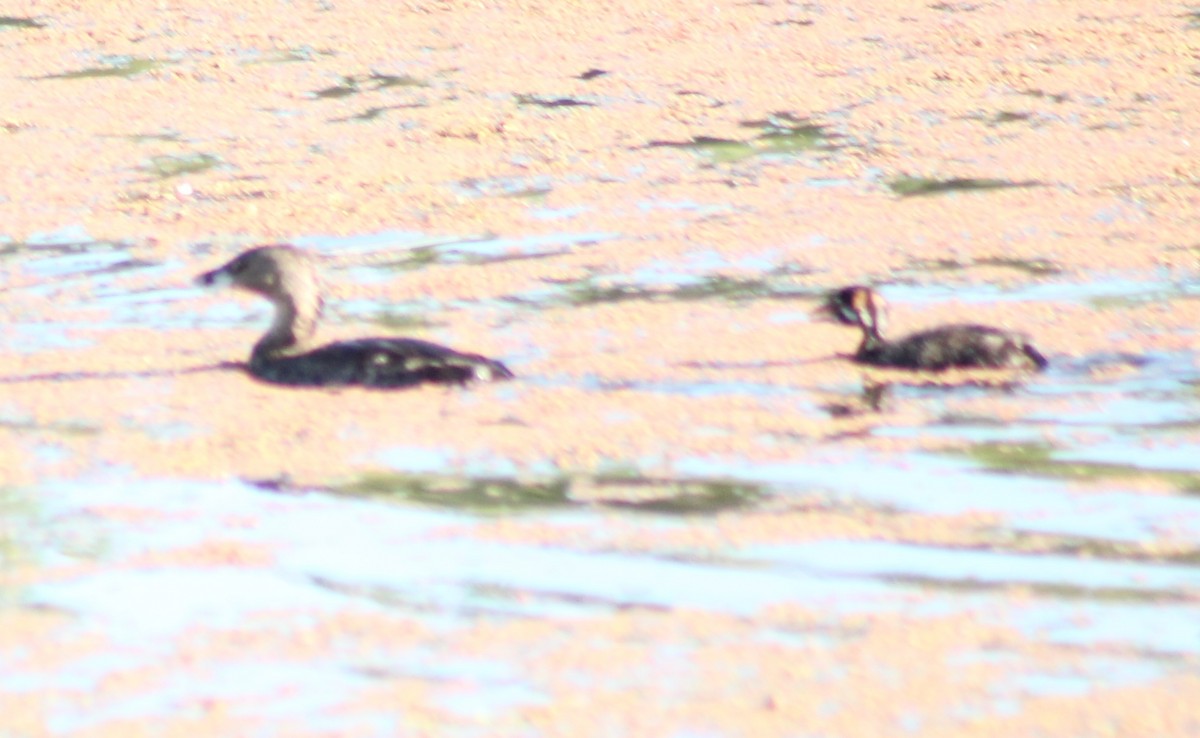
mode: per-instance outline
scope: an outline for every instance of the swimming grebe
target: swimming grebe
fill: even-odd
[[[383,388],[405,387],[427,382],[455,384],[512,378],[513,374],[502,363],[474,354],[462,353],[431,342],[404,338],[371,338],[333,343],[313,349],[312,342],[323,306],[320,281],[313,261],[305,252],[286,245],[271,245],[248,250],[221,267],[198,276],[195,281],[204,286],[234,286],[262,296],[273,304],[276,312],[270,328],[253,347],[248,367],[250,374],[264,381],[288,385],[321,386],[359,385]]]
[[[879,366],[918,369],[941,370],[953,367],[1019,368],[1041,370],[1048,365],[1046,358],[1030,344],[1026,336],[987,326],[972,324],[959,324],[943,326],[916,333],[895,341],[889,341],[882,336],[885,324],[885,301],[868,287],[855,285],[832,292],[818,312],[843,324],[860,326],[863,336],[854,357],[857,362]]]

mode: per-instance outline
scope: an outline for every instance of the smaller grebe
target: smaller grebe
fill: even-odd
[[[867,286],[849,286],[831,293],[826,302],[817,312],[842,324],[859,326],[864,336],[853,358],[858,362],[872,365],[913,369],[943,370],[952,367],[1018,368],[1040,370],[1048,365],[1046,358],[1030,344],[1026,336],[987,326],[972,324],[959,324],[943,326],[916,333],[895,341],[886,340],[882,334],[885,322],[885,301]]]
[[[196,277],[197,283],[206,286],[232,286],[252,292],[270,301],[276,309],[272,325],[253,348],[248,367],[250,374],[262,380],[285,385],[316,386],[358,385],[382,388],[406,387],[426,382],[457,384],[513,378],[512,372],[501,363],[475,354],[462,353],[431,342],[402,338],[374,338],[337,342],[314,348],[312,342],[323,305],[320,282],[313,260],[304,252],[284,244],[256,248],[245,252],[219,268]]]

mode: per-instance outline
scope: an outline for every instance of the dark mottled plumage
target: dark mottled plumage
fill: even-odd
[[[311,347],[322,308],[321,284],[310,256],[292,246],[262,246],[245,252],[223,266],[197,277],[197,282],[206,286],[231,285],[267,298],[276,308],[273,324],[253,348],[248,366],[250,374],[265,381],[289,385],[320,386],[357,385],[385,388],[407,387],[425,382],[459,384],[512,378],[512,374],[502,363],[474,354],[463,353],[426,341],[401,338],[373,338],[332,343],[318,348]]]
[[[965,324],[948,325],[916,333],[895,341],[889,341],[882,336],[885,323],[884,301],[866,286],[849,286],[833,292],[819,311],[843,324],[859,326],[864,335],[855,355],[857,361],[873,365],[915,369],[941,370],[954,367],[1020,368],[1041,370],[1048,365],[1047,359],[1022,335],[983,325]]]

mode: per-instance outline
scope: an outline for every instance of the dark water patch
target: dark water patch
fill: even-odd
[[[1059,264],[1049,259],[998,256],[994,257],[982,257],[963,260],[949,258],[933,259],[914,259],[905,271],[911,270],[928,272],[951,271],[965,271],[975,267],[989,267],[1010,269],[1033,276],[1042,277],[1062,274],[1066,270]]]
[[[1032,114],[1024,112],[1000,111],[987,121],[992,125],[1001,125],[1009,123],[1028,121],[1032,118]]]
[[[954,192],[976,192],[1042,186],[1042,183],[1034,180],[1017,181],[983,178],[955,178],[944,180],[915,177],[899,177],[888,182],[889,190],[901,197],[916,197],[938,195]]]
[[[704,276],[699,283],[681,285],[672,291],[671,296],[673,300],[684,301],[718,299],[733,301],[755,300],[768,298],[780,299],[808,298],[813,296],[812,291],[807,289],[780,289],[769,283],[767,279],[757,278],[737,278],[720,275]]]
[[[599,284],[593,277],[580,280],[558,281],[549,281],[558,287],[558,303],[577,307],[600,304],[612,304],[634,300],[646,300],[661,299],[663,293],[638,286],[627,284]]]
[[[778,285],[769,277],[731,277],[723,275],[700,275],[690,277],[684,282],[653,285],[637,281],[616,281],[606,278],[593,277],[559,282],[548,280],[555,287],[551,294],[541,296],[537,301],[543,304],[554,304],[577,307],[633,301],[697,301],[718,299],[736,303],[755,300],[807,300],[819,297],[822,292],[814,288]],[[523,302],[523,298],[515,297],[510,301]]]
[[[176,143],[182,141],[181,134],[175,130],[167,132],[152,134],[131,134],[119,137],[136,143],[159,142],[167,142]]]
[[[1074,373],[1085,374],[1117,368],[1124,368],[1143,369],[1152,365],[1155,361],[1153,357],[1143,354],[1115,351],[1102,351],[1086,355],[1074,361],[1069,365]]]
[[[529,94],[518,94],[513,96],[519,106],[531,106],[550,109],[576,107],[595,107],[596,103],[572,97],[561,97],[555,98]]]
[[[460,237],[439,238],[413,231],[389,230],[348,236],[314,235],[297,236],[290,241],[297,246],[311,250],[336,262],[334,268],[356,269],[356,276],[365,278],[376,271],[364,271],[379,266],[386,267],[391,264],[408,262],[411,258],[419,264],[427,258],[420,255],[441,247],[451,248],[458,244],[468,244],[486,241],[495,237],[491,234]],[[420,251],[415,255],[409,255],[410,251]],[[430,258],[428,264],[437,260]]]
[[[754,506],[764,495],[760,485],[716,479],[666,479],[626,475],[608,476],[559,475],[546,478],[523,479],[503,476],[474,477],[386,472],[373,472],[332,490],[337,493],[370,498],[395,499],[480,514],[506,514],[578,506],[598,506],[669,515],[703,515]]]
[[[475,245],[485,247],[480,249],[446,250],[439,256],[439,262],[448,264],[459,263],[471,265],[482,265],[548,258],[570,253],[574,250],[568,247],[523,250],[514,240],[509,242],[516,247],[508,250],[492,249],[493,244],[499,239],[488,239]],[[594,246],[599,240],[586,239],[574,242],[574,246]]]
[[[686,149],[704,155],[715,164],[726,163],[735,163],[754,156],[759,152],[753,144],[736,140],[703,136],[698,136],[685,141],[671,141],[657,140],[649,143],[647,147],[654,148],[664,147]]]
[[[1195,597],[1185,592],[1149,592],[1136,588],[1076,586],[1068,583],[1040,584],[1019,580],[1001,581],[983,581],[970,577],[959,579],[944,579],[913,574],[896,574],[882,577],[887,582],[957,593],[1018,591],[1042,598],[1071,601],[1076,600],[1101,603],[1105,602],[1150,605],[1161,603],[1186,603],[1195,601]]]
[[[1065,271],[1062,266],[1052,260],[1036,258],[996,257],[981,257],[973,260],[973,264],[977,266],[1008,268],[1035,276],[1045,276],[1061,274]]]
[[[997,418],[989,416],[960,413],[948,413],[937,418],[934,424],[941,427],[1008,427],[1007,423]]]
[[[524,260],[548,258],[571,253],[580,248],[590,247],[616,237],[616,233],[587,233],[559,234],[510,239],[488,234],[476,237],[408,247],[395,258],[380,257],[371,259],[370,268],[400,271],[416,270],[432,265],[485,265]]]
[[[0,418],[0,429],[23,433],[42,433],[70,437],[85,437],[94,436],[100,434],[100,428],[94,424],[83,422],[61,421],[42,423],[27,419]]]
[[[668,612],[672,609],[665,606],[577,593],[549,590],[535,590],[523,587],[514,587],[495,584],[485,584],[471,587],[472,594],[484,602],[504,602],[503,610],[514,611],[526,610],[528,602],[535,601],[543,611],[554,609],[558,615],[593,615],[616,612]]]
[[[312,96],[317,99],[337,99],[357,94],[361,91],[356,77],[343,77],[341,83],[320,89],[312,93]]]
[[[764,489],[759,485],[723,480],[672,480],[637,478],[602,478],[594,481],[595,487],[591,493],[600,504],[611,507],[635,510],[642,512],[676,515],[711,514],[751,507],[759,503],[764,496]]]
[[[699,251],[688,254],[683,261],[653,261],[632,273],[624,275],[601,274],[593,270],[584,277],[558,280],[544,279],[545,287],[503,297],[500,301],[507,304],[535,309],[548,309],[558,307],[575,307],[630,301],[690,301],[720,299],[735,303],[763,299],[813,299],[821,294],[819,290],[795,285],[793,277],[811,273],[808,269],[793,262],[779,263],[776,255],[731,259],[714,251]],[[731,276],[717,271],[758,271],[756,276]]]
[[[169,62],[162,62],[155,59],[126,56],[101,57],[102,65],[64,73],[47,75],[37,78],[43,80],[70,80],[108,78],[114,77],[129,78],[166,66]]]
[[[1057,448],[1047,443],[982,443],[965,450],[966,455],[990,471],[1007,474],[1056,478],[1085,482],[1100,482],[1114,480],[1146,480],[1165,484],[1185,493],[1200,493],[1200,472],[1147,468],[1132,464],[1111,463],[1095,461],[1083,461],[1055,458]]]
[[[265,52],[254,50],[246,54],[249,58],[240,63],[246,65],[271,64],[279,64],[316,61],[320,58],[337,56],[337,52],[327,49],[316,49],[310,46],[306,45],[283,50],[273,50]]]
[[[405,75],[393,75],[373,73],[365,76],[342,76],[340,83],[312,92],[312,97],[316,99],[338,99],[364,92],[384,90],[399,87],[427,87],[428,83],[413,77]]]
[[[6,28],[25,29],[45,28],[45,24],[36,19],[31,17],[9,16],[0,16],[0,29]]]
[[[567,494],[570,483],[564,478],[541,481],[524,481],[513,478],[464,478],[447,476],[382,472],[373,472],[332,490],[343,494],[380,499],[397,499],[440,507],[452,508],[479,514],[499,514],[566,506],[570,504]]]
[[[1161,302],[1170,299],[1169,295],[1164,291],[1156,290],[1152,292],[1105,294],[1089,297],[1086,302],[1097,310],[1127,310],[1138,306],[1156,302]]]
[[[1131,431],[1125,431],[1140,435],[1158,433],[1188,433],[1200,431],[1200,418],[1177,420],[1168,420],[1153,422],[1137,422]],[[1200,456],[1196,463],[1200,466]]]
[[[932,9],[944,12],[972,12],[978,10],[981,6],[977,4],[965,3],[959,3],[939,2],[928,6]]]
[[[459,264],[480,265],[498,263],[508,261],[545,258],[565,254],[567,250],[555,250],[540,252],[497,254],[487,254],[458,250],[456,246],[471,243],[481,243],[492,240],[491,238],[478,241],[463,241],[447,244],[420,246],[409,249],[401,258],[384,260],[372,264],[373,268],[386,269],[398,271],[412,271],[438,264]]]
[[[608,71],[596,68],[589,68],[575,78],[585,81],[588,81],[609,74]]]
[[[460,263],[475,265],[483,265],[550,258],[571,253],[569,248],[540,251],[534,251],[522,253],[516,252],[491,256],[472,256],[464,258]]]
[[[439,252],[441,245],[431,245],[409,248],[401,258],[385,260],[372,264],[372,267],[406,271],[413,270],[418,270],[427,266],[440,263],[441,258]]]
[[[1149,604],[1196,601],[1196,593],[1200,586],[1200,569],[1192,566],[1105,560],[1042,553],[1036,554],[865,540],[827,540],[788,546],[764,546],[751,548],[746,554],[747,558],[770,561],[774,566],[800,566],[811,574],[862,576],[895,583],[957,591],[993,591],[1017,588],[1045,598],[1111,603]]]
[[[1049,93],[1043,90],[1031,88],[1028,88],[1019,92],[1019,94],[1041,99],[1047,99],[1055,103],[1062,103],[1071,99],[1069,94],[1063,93]]]
[[[837,137],[824,126],[813,123],[809,119],[795,116],[789,113],[776,113],[765,119],[741,121],[740,126],[761,131],[755,142],[760,146],[762,154],[786,154],[833,148],[833,142]]]
[[[382,90],[400,87],[429,87],[428,83],[415,77],[407,75],[397,75],[374,73],[365,78],[365,82],[375,90]]]
[[[834,136],[826,131],[826,127],[786,113],[779,113],[762,120],[748,120],[741,123],[742,127],[758,130],[761,134],[747,141],[705,136],[697,136],[685,141],[654,140],[648,143],[646,148],[678,148],[690,150],[703,155],[715,164],[734,163],[756,156],[791,155],[835,148],[831,142]]]
[[[390,111],[404,109],[420,108],[426,106],[419,104],[401,104],[397,105],[379,106],[368,108],[362,112],[352,115],[339,118],[330,119],[330,122],[367,122],[381,118],[385,114]]]
[[[171,155],[161,155],[152,157],[144,169],[156,177],[166,179],[184,175],[203,172],[213,168],[222,163],[219,157],[205,153],[197,153],[195,154]]]
[[[1003,545],[996,548],[1031,555],[1045,555],[1064,556],[1087,560],[1122,562],[1136,562],[1152,564],[1172,564],[1195,568],[1200,566],[1200,548],[1172,549],[1165,552],[1153,546],[1149,547],[1122,541],[1076,536],[1057,536],[1004,530],[999,532]]]

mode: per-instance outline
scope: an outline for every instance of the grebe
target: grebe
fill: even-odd
[[[854,357],[857,362],[879,366],[915,369],[940,370],[956,367],[1018,368],[1040,370],[1048,366],[1048,361],[1023,335],[987,326],[972,324],[947,325],[916,333],[891,342],[883,337],[885,321],[885,301],[869,287],[854,285],[832,292],[818,312],[843,324],[860,326],[863,336]]]
[[[381,388],[407,387],[426,382],[456,384],[513,378],[511,371],[500,362],[417,339],[399,338],[372,338],[337,342],[314,348],[313,341],[323,305],[320,282],[312,258],[303,251],[283,244],[250,249],[222,266],[197,277],[197,283],[207,286],[232,286],[253,292],[273,303],[276,312],[270,327],[253,347],[248,367],[250,374],[266,382],[302,386],[334,386],[357,385]]]

